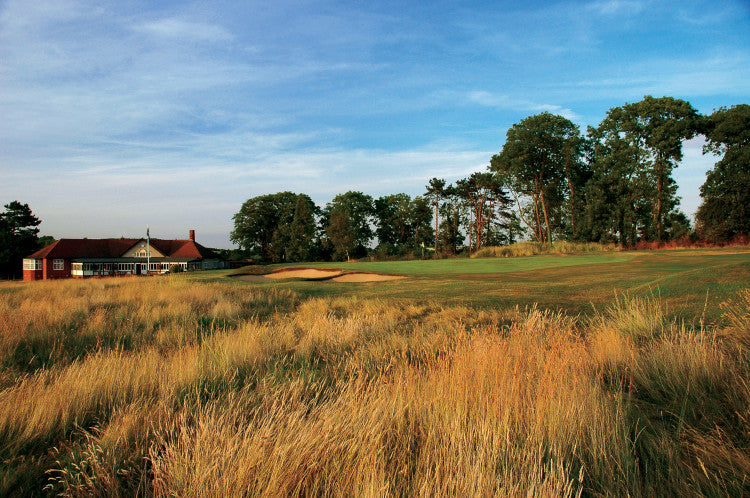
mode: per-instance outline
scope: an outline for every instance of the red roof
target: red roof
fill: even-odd
[[[61,239],[28,256],[29,259],[57,258],[62,259],[89,258],[113,258],[120,257],[142,239],[122,239]],[[151,239],[150,244],[156,249],[167,257],[175,258],[218,259],[217,255],[208,249],[193,241],[176,239],[172,240]]]

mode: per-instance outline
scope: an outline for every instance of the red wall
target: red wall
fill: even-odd
[[[54,263],[53,259],[42,259],[42,269],[38,270],[23,270],[23,281],[30,281],[52,279],[71,278],[72,264],[70,260],[64,260],[64,270],[54,270]]]
[[[23,280],[25,281],[29,281],[42,280],[43,278],[43,270],[23,270]]]
[[[64,260],[64,265],[63,270],[54,270],[54,263],[53,259],[43,259],[44,279],[52,279],[69,278],[71,277],[72,263],[68,260]]]

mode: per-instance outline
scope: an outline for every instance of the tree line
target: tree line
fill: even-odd
[[[720,109],[707,116],[701,115],[686,101],[669,97],[655,98],[647,95],[643,100],[610,109],[598,127],[588,127],[585,134],[567,118],[547,112],[525,118],[508,130],[502,150],[491,158],[487,169],[451,183],[439,178],[430,179],[423,194],[414,197],[401,193],[374,198],[357,190],[339,194],[321,209],[307,195],[288,192],[264,195],[248,199],[235,216],[230,240],[259,259],[277,262],[359,258],[372,250],[380,257],[422,255],[426,249],[444,255],[477,250],[486,245],[506,245],[525,237],[547,245],[556,240],[611,243],[633,246],[642,241],[663,242],[690,237],[716,242],[747,236],[750,231],[750,106],[744,104]],[[673,172],[682,159],[682,142],[698,135],[705,136],[704,154],[721,156],[701,188],[702,203],[696,215],[696,228],[680,210]]]

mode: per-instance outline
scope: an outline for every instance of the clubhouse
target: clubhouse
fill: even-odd
[[[225,268],[227,263],[212,251],[195,242],[195,231],[191,229],[189,239],[175,239],[171,240],[159,239],[61,239],[23,259],[23,280],[28,281],[67,278],[79,278],[133,275],[149,275],[165,273],[171,270],[186,271]]]

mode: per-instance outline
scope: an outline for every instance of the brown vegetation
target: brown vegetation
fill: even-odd
[[[715,331],[669,322],[658,299],[622,299],[586,320],[536,309],[496,311],[347,298],[305,298],[274,288],[259,290],[249,285],[196,283],[177,276],[160,278],[8,284],[0,287],[0,494],[46,491],[70,495],[138,493],[157,496],[294,495],[581,495],[747,494],[750,480],[750,355],[750,289],[724,305],[725,320]]]

